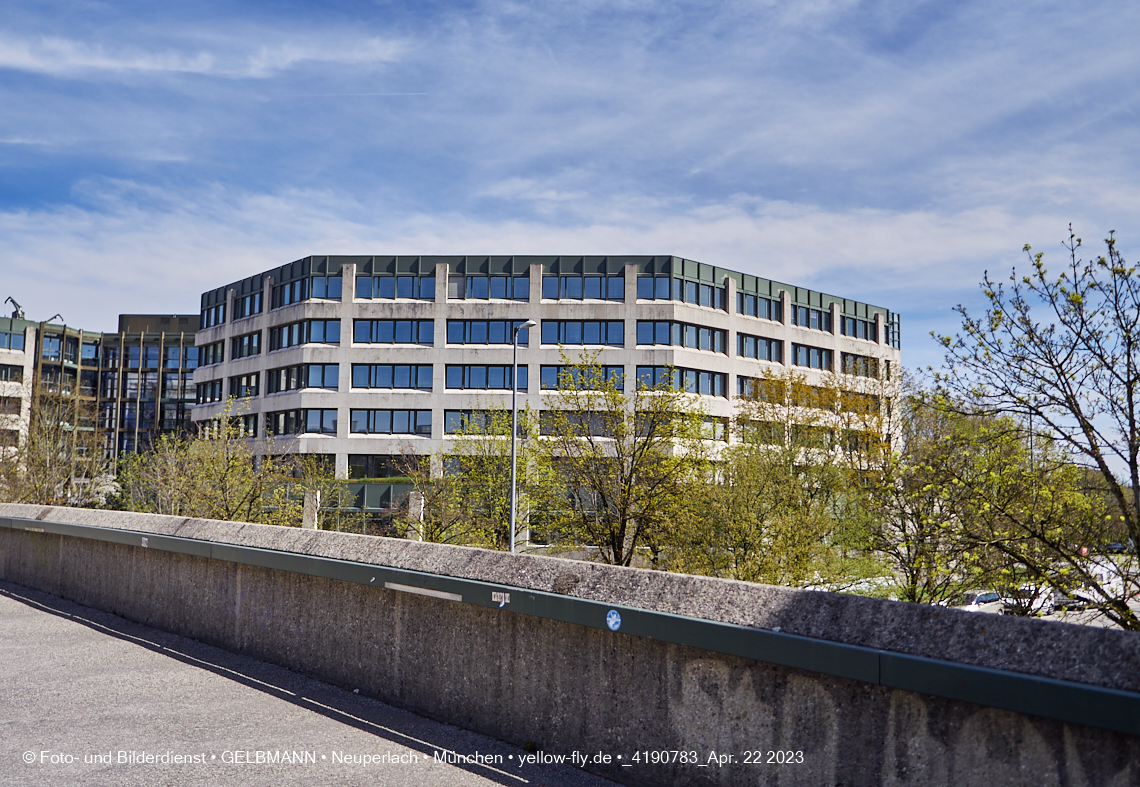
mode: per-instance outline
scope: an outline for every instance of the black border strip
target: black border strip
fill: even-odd
[[[736,656],[772,664],[1133,735],[1140,735],[1140,693],[916,656],[662,612],[608,604],[594,600],[424,572],[302,554],[112,528],[0,517],[0,527],[89,539],[225,561],[378,587],[390,583],[459,596],[465,604],[498,609]],[[616,630],[607,625],[614,612],[619,616]]]

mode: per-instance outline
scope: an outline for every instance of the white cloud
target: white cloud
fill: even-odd
[[[164,51],[147,51],[128,46],[109,47],[61,37],[16,37],[0,34],[0,68],[45,74],[57,77],[77,77],[100,74],[152,73],[199,74],[226,77],[266,78],[304,63],[327,63],[353,65],[367,65],[391,63],[397,60],[406,47],[404,43],[373,38],[362,41],[344,40],[297,43],[288,42],[262,45],[250,52],[244,45],[229,43],[222,54],[201,50],[188,54],[171,49]]]

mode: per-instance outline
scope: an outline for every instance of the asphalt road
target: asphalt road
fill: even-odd
[[[135,785],[277,787],[285,785],[454,786],[512,785],[601,787],[615,784],[570,765],[518,765],[522,749],[482,735],[431,720],[285,669],[157,630],[10,583],[0,582],[0,785]],[[439,761],[445,753],[492,758],[455,763]]]

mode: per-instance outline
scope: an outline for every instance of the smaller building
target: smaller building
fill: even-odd
[[[199,364],[195,340],[200,315],[120,314],[116,333],[92,331],[50,321],[37,322],[15,317],[0,319],[0,446],[15,446],[30,420],[37,385],[52,393],[59,392],[76,396],[77,428],[101,435],[106,459],[114,460],[122,453],[146,449],[160,433],[184,431],[190,427],[190,408],[194,402],[193,372]]]

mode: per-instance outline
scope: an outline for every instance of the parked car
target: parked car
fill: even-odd
[[[970,612],[989,612],[994,613],[999,612],[1002,606],[1002,600],[1000,594],[993,590],[974,590],[964,593],[954,606],[959,609]]]
[[[1054,591],[1050,588],[1039,587],[1031,585],[1025,585],[1013,590],[1001,598],[1001,614],[1026,616],[1033,615],[1050,615],[1055,612]]]

